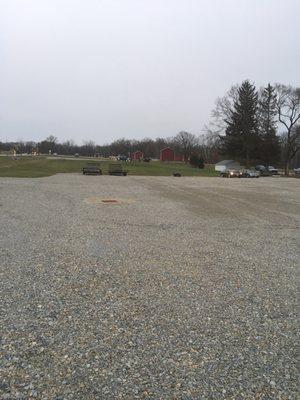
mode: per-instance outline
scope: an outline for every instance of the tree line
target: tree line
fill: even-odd
[[[238,160],[248,166],[258,163],[269,164],[282,164],[287,175],[293,161],[299,164],[300,134],[300,89],[280,84],[268,85],[258,90],[246,79],[241,85],[232,86],[225,96],[217,100],[207,131],[215,137],[220,154]]]
[[[232,86],[225,95],[217,100],[211,115],[211,119],[201,135],[195,135],[186,131],[181,131],[177,135],[167,138],[146,139],[138,140],[121,138],[109,144],[99,145],[92,141],[87,141],[80,145],[71,140],[59,143],[55,136],[51,135],[41,142],[12,142],[0,143],[0,151],[9,151],[13,149],[20,153],[31,153],[34,148],[41,154],[57,153],[67,155],[73,155],[77,153],[82,156],[91,156],[100,155],[104,157],[121,154],[128,155],[137,150],[142,151],[146,157],[158,158],[162,147],[172,147],[177,153],[182,154],[186,162],[190,159],[214,163],[223,158],[232,158],[248,166],[254,165],[258,163],[267,164],[273,164],[284,167],[286,174],[291,166],[299,166],[300,160],[299,152],[300,146],[300,89],[280,84],[271,85],[258,89],[248,79],[238,85]]]
[[[75,144],[72,140],[60,143],[56,137],[52,135],[40,142],[35,142],[31,141],[27,142],[10,142],[0,143],[0,151],[10,152],[13,148],[18,153],[32,153],[33,150],[41,154],[48,154],[73,155],[77,153],[81,156],[93,156],[97,155],[105,157],[120,155],[129,155],[138,150],[142,151],[146,157],[155,158],[159,158],[160,154],[160,150],[166,147],[172,147],[178,154],[182,154],[185,161],[188,161],[192,154],[200,157],[204,159],[208,162],[214,162],[218,160],[217,153],[209,152],[209,139],[205,135],[197,136],[185,131],[181,131],[175,136],[167,138],[157,138],[155,139],[147,138],[140,140],[122,138],[114,141],[111,144],[99,145],[92,141],[87,141],[80,145]]]

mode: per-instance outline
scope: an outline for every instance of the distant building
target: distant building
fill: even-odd
[[[239,169],[240,167],[240,163],[236,161],[232,160],[223,160],[215,164],[215,171],[224,172],[229,169]]]
[[[37,148],[32,148],[31,153],[31,154],[35,156],[38,155],[39,155],[39,149]]]
[[[176,154],[175,152],[174,157],[174,161],[179,162],[183,162],[184,160],[184,156],[181,154]]]
[[[132,153],[131,158],[134,160],[140,160],[144,158],[144,155],[142,151],[134,151],[136,152]]]
[[[174,150],[168,147],[167,147],[160,150],[160,161],[174,161],[174,157],[175,155]]]
[[[160,150],[160,161],[173,161],[180,162],[184,161],[184,159],[183,155],[180,154],[176,154],[172,148],[168,147],[167,147]]]

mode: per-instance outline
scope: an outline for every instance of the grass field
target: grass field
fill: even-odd
[[[89,160],[75,159],[51,159],[44,157],[33,157],[27,156],[14,159],[9,156],[0,156],[0,177],[41,177],[50,176],[59,173],[80,173],[83,167],[88,163],[94,163],[100,166],[104,174],[108,174],[108,164],[115,161],[105,160],[97,161],[94,159]],[[184,176],[218,176],[212,166],[208,166],[204,169],[193,168],[183,163],[167,162],[153,161],[148,163],[138,162],[123,163],[129,175],[160,176],[170,176],[174,171],[179,172]]]

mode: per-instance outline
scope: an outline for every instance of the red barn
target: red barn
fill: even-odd
[[[174,150],[168,147],[161,149],[160,154],[160,161],[174,161],[175,155]]]
[[[144,155],[142,151],[134,151],[136,152],[132,153],[132,159],[135,160],[139,160],[144,158]]]
[[[179,154],[175,154],[174,157],[174,161],[179,162],[180,162],[184,161],[184,159],[183,155]]]

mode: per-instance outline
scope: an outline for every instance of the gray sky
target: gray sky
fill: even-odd
[[[216,98],[223,95],[230,86],[247,78],[255,82],[259,86],[271,81],[300,86],[300,37],[299,30],[300,0],[38,0],[0,0],[0,140],[41,140],[53,133],[59,140],[74,139],[79,145],[84,140],[93,140],[100,144],[119,138],[168,137],[184,129],[196,134],[203,132],[203,124],[207,123]]]

